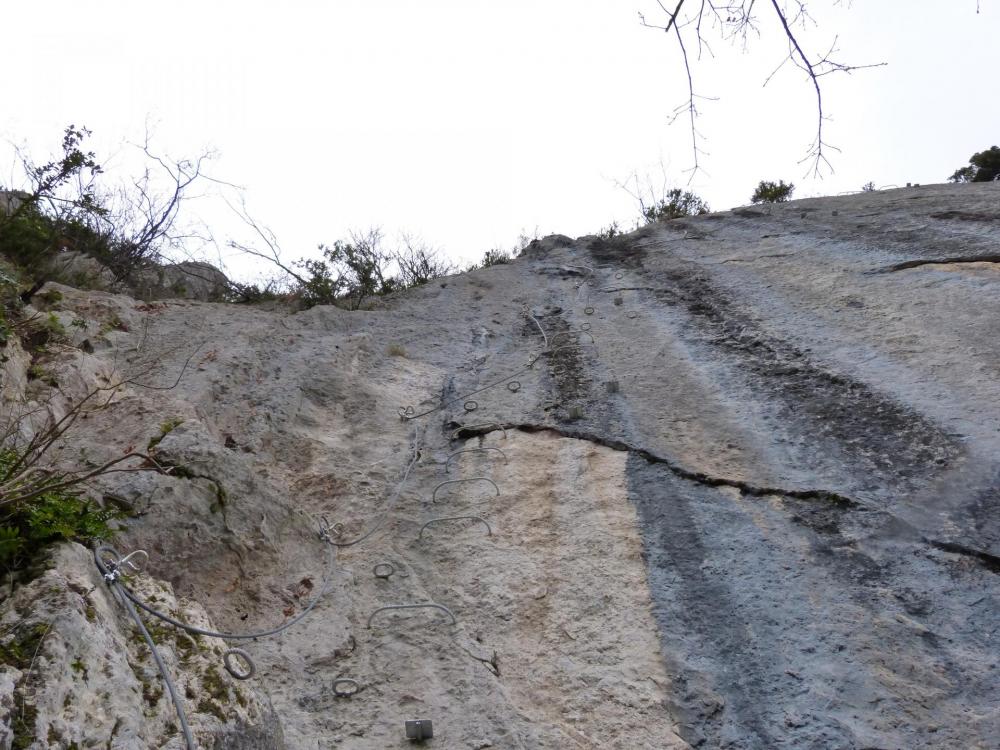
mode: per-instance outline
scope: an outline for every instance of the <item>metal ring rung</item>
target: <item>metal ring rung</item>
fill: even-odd
[[[391,563],[387,562],[381,562],[375,565],[372,570],[374,577],[387,580],[396,572],[395,566]],[[384,571],[388,568],[388,572]]]
[[[224,652],[223,657],[224,666],[227,672],[233,677],[238,680],[244,680],[248,679],[254,675],[256,671],[255,665],[251,657],[245,650],[238,648],[231,648]],[[243,660],[247,667],[245,671],[239,670],[237,666],[234,666],[233,657],[237,657]]]
[[[448,615],[451,620],[451,624],[457,624],[457,620],[452,612],[445,606],[433,603],[428,603],[424,604],[387,605],[377,609],[370,615],[367,621],[366,627],[370,629],[374,619],[380,612],[393,610],[428,608],[436,609]]]
[[[463,407],[466,412],[471,412],[477,410],[479,405],[475,400],[468,400],[464,402]]]

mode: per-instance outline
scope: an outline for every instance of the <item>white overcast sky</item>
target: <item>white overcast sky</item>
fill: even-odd
[[[668,126],[669,113],[686,98],[684,72],[672,38],[638,24],[640,10],[653,23],[665,20],[654,1],[634,0],[437,1],[347,0],[325,2],[41,1],[6,5],[0,17],[4,67],[0,135],[43,159],[57,147],[63,127],[71,122],[93,130],[92,148],[123,170],[130,164],[122,142],[140,140],[149,121],[158,150],[179,157],[216,149],[212,174],[245,187],[250,211],[277,234],[287,258],[301,257],[357,228],[380,225],[390,237],[408,231],[464,263],[494,246],[511,247],[521,231],[578,235],[595,232],[613,220],[630,226],[635,220],[635,202],[614,184],[632,175],[693,189],[718,210],[746,203],[760,178],[794,180],[798,197],[856,190],[868,180],[880,185],[942,182],[973,153],[1000,142],[1000,1],[984,0],[937,0],[811,0],[817,28],[801,33],[808,51],[818,52],[839,35],[839,58],[851,63],[888,62],[886,67],[825,79],[828,140],[843,150],[830,156],[836,171],[822,180],[805,179],[802,159],[815,131],[815,104],[809,82],[790,66],[762,89],[762,83],[784,54],[765,1],[758,3],[763,35],[745,52],[718,41],[694,68],[698,92],[721,99],[702,104],[703,170],[687,186],[691,135],[683,121]],[[219,201],[207,198],[188,207],[206,220],[220,239],[241,231]],[[0,181],[10,182],[13,160],[9,149],[0,152]]]

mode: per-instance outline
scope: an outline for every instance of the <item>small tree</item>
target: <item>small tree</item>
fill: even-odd
[[[772,181],[761,180],[750,199],[753,204],[766,203],[779,203],[789,201],[794,190],[794,184],[787,184],[782,180],[776,183]]]
[[[16,200],[7,199],[5,209],[0,212],[0,253],[20,266],[38,288],[44,283],[51,258],[65,245],[74,244],[77,236],[94,234],[90,227],[94,221],[107,213],[96,197],[95,179],[102,171],[93,152],[82,150],[82,144],[90,134],[89,130],[71,125],[63,131],[62,156],[38,167],[24,152],[20,154],[22,167],[29,189],[24,191],[5,191],[5,195],[11,196]]]
[[[382,233],[380,228],[372,228],[365,232],[352,232],[350,241],[338,240],[332,246],[320,245],[323,261],[311,261],[314,268],[306,269],[313,272],[317,263],[325,266],[329,276],[345,289],[345,298],[350,310],[358,310],[368,297],[387,294],[399,288],[398,280],[390,274],[390,266],[394,255],[382,247]]]
[[[949,177],[949,181],[956,183],[973,182],[988,182],[1000,179],[1000,147],[992,146],[991,148],[974,154],[969,160],[970,164],[957,170]]]
[[[861,188],[862,192],[875,192],[876,190],[875,184],[870,181],[866,183]]]
[[[398,282],[400,288],[410,288],[427,283],[432,280],[453,273],[457,270],[453,264],[439,257],[438,251],[433,249],[409,236],[403,235],[404,248],[395,252],[395,261],[399,271]]]
[[[466,266],[465,271],[469,272],[498,265],[510,263],[513,258],[513,253],[499,248],[493,248],[485,252],[482,258],[479,262],[472,262]]]
[[[693,192],[683,191],[679,188],[673,188],[668,191],[665,196],[648,206],[641,206],[642,214],[648,224],[689,216],[705,214],[709,212],[709,207],[707,203]]]

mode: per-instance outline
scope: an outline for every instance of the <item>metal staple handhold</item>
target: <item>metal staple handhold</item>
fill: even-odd
[[[469,400],[463,403],[463,409],[467,412],[475,411],[478,407],[478,403],[474,400]]]
[[[395,573],[395,567],[393,564],[386,562],[381,562],[375,565],[372,570],[374,577],[387,580]],[[388,572],[384,572],[384,568],[388,568]]]
[[[588,332],[591,331],[592,326],[590,322],[585,322],[580,325],[580,330],[584,332]]]
[[[592,315],[594,312],[594,308],[590,306],[584,308],[584,313],[587,315]]]
[[[521,386],[520,381],[514,380],[507,383],[507,389],[512,393],[516,393],[520,390]]]
[[[427,603],[423,604],[414,604],[392,605],[385,606],[377,609],[369,616],[366,626],[369,630],[376,615],[383,611],[394,610],[424,608],[431,608],[439,610],[448,615],[451,619],[451,624],[457,624],[457,620],[452,612],[445,606],[433,603]]]
[[[484,447],[482,448],[465,449],[454,452],[447,457],[445,464],[445,469],[447,473],[449,470],[450,461],[456,456],[469,453],[486,453],[492,451],[499,453],[504,459],[505,463],[509,463],[506,454],[501,449],[493,447]]]
[[[634,319],[637,317],[638,313],[635,311],[630,311],[626,314],[629,319]]]
[[[360,691],[360,685],[356,680],[349,678],[339,678],[334,681],[332,687],[334,694],[338,697],[350,697],[356,694]],[[344,689],[339,686],[346,685],[349,689]]]
[[[255,665],[249,654],[245,650],[238,648],[231,648],[224,652],[223,657],[224,666],[227,672],[233,677],[238,680],[244,680],[248,679],[254,675],[256,671]],[[245,671],[240,671],[236,665],[235,667],[231,658],[238,657],[244,661],[247,667]]]
[[[489,536],[492,536],[492,529],[489,523],[483,517],[476,515],[458,515],[454,516],[450,516],[434,518],[425,523],[421,528],[418,537],[422,541],[422,536],[425,529],[429,526],[437,523],[456,520],[475,520],[480,522],[485,525]]]
[[[437,493],[439,489],[447,485],[480,481],[486,482],[492,485],[496,492],[496,496],[501,495],[499,488],[493,480],[482,476],[468,478],[448,480],[439,483],[434,489],[432,493],[432,502],[436,502]]]
[[[457,428],[453,431],[451,439],[454,440],[458,438],[460,433],[464,430],[472,430],[482,428],[496,428],[503,432],[504,439],[508,438],[507,437],[506,429],[502,424],[494,422],[495,423],[480,423],[469,425],[464,425]]]

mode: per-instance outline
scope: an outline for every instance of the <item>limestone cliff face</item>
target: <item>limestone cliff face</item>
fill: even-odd
[[[76,341],[48,363],[67,399],[126,374],[131,382],[69,437],[66,453],[95,462],[147,444],[168,471],[106,476],[93,491],[134,511],[118,547],[148,551],[149,567],[129,585],[185,619],[231,631],[269,629],[294,616],[318,592],[325,593],[309,615],[279,635],[242,644],[256,663],[257,675],[239,683],[222,670],[221,640],[183,636],[147,616],[181,693],[199,747],[405,748],[404,719],[432,719],[435,748],[992,748],[1000,746],[1000,675],[996,626],[1000,605],[1000,184],[923,187],[738,210],[670,222],[615,239],[550,237],[535,243],[516,262],[434,282],[361,313],[322,307],[295,314],[187,301],[153,303],[63,287],[55,314],[87,323],[70,328]],[[58,549],[44,574],[0,603],[3,644],[19,637],[32,658],[0,666],[0,703],[7,719],[0,747],[184,747],[169,701],[130,620],[80,547]],[[4,387],[44,400],[44,386],[16,378],[21,357],[10,358]],[[328,522],[331,538],[342,546],[332,567],[318,530]],[[375,610],[415,602],[443,605],[438,609]],[[356,680],[354,695],[338,696],[334,680]]]

